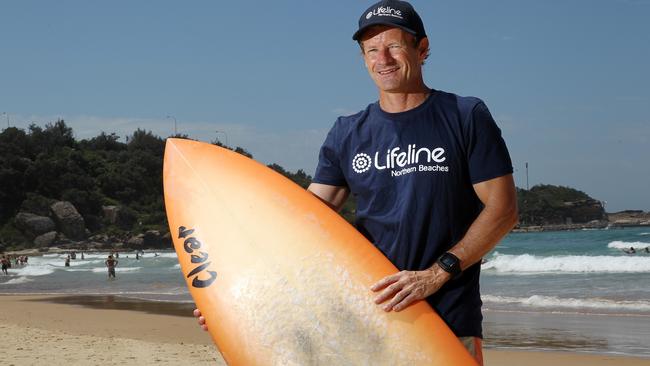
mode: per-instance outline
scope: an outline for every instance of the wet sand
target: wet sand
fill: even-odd
[[[0,351],[5,365],[98,365],[102,364],[137,365],[171,364],[178,365],[224,365],[223,361],[207,333],[200,330],[191,314],[194,305],[133,300],[112,296],[26,296],[4,295],[0,297]],[[524,365],[528,366],[547,365],[627,365],[631,366],[650,365],[650,359],[565,352],[541,352],[494,349],[486,349],[485,354],[486,365]]]

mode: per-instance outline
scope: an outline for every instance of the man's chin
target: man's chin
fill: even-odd
[[[381,82],[375,81],[375,83],[378,89],[383,92],[399,92],[401,88],[402,89],[403,89],[401,84],[400,86],[400,83],[394,82]]]

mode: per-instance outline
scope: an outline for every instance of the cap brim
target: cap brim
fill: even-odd
[[[383,25],[396,28],[399,28],[411,34],[416,35],[417,35],[417,32],[409,28],[399,25],[385,21],[377,21],[370,24],[368,24],[363,27],[358,29],[353,35],[352,39],[355,41],[359,41],[365,31],[369,28],[378,25]]]

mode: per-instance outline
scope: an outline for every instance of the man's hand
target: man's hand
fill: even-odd
[[[402,271],[393,275],[388,276],[379,281],[370,288],[375,292],[382,291],[375,299],[375,304],[381,304],[389,300],[382,308],[388,312],[392,310],[396,311],[400,311],[416,301],[424,299],[438,291],[450,278],[450,274],[441,269],[436,263],[430,268],[423,271]]]
[[[203,330],[206,331],[208,330],[208,327],[205,322],[205,318],[201,315],[201,313],[199,309],[194,309],[193,313],[194,317],[196,317],[198,321],[198,323]]]

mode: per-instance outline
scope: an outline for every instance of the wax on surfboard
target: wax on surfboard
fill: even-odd
[[[166,143],[163,178],[166,211],[174,245],[184,277],[194,301],[205,317],[211,336],[228,365],[477,365],[474,360],[447,326],[425,301],[420,301],[399,312],[385,312],[373,302],[375,295],[369,289],[372,284],[397,270],[366,238],[320,200],[280,174],[253,160],[224,148],[191,140],[171,138]]]

